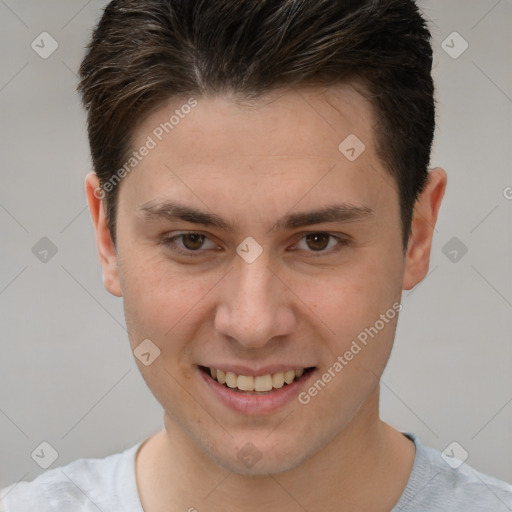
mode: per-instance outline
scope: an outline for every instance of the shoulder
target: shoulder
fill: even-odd
[[[80,458],[68,464],[47,470],[30,482],[20,481],[0,490],[0,512],[32,512],[36,509],[40,512],[87,512],[100,509],[113,511],[118,510],[121,504],[117,491],[130,485],[131,499],[136,491],[134,462],[137,449],[142,443],[141,442],[123,451],[101,458]],[[138,512],[136,508],[132,509]]]
[[[416,444],[416,457],[409,481],[402,497],[393,512],[406,512],[420,510],[424,512],[437,511],[464,512],[482,512],[491,510],[495,512],[509,512],[512,508],[512,485],[478,471],[466,463],[455,458],[453,450],[449,453],[444,455],[438,450],[425,446],[412,434],[407,434]]]

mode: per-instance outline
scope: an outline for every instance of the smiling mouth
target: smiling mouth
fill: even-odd
[[[207,374],[213,380],[233,391],[251,394],[267,394],[283,387],[290,385],[294,382],[304,377],[316,368],[314,367],[302,368],[253,377],[254,376],[239,375],[232,372],[227,372],[214,368],[199,366],[200,370]]]

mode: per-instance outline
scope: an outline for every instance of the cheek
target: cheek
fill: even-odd
[[[136,361],[142,376],[160,403],[174,403],[187,404],[187,394],[182,387],[193,375],[191,364],[189,340],[194,338],[194,330],[197,326],[193,319],[201,318],[206,314],[204,297],[213,285],[207,280],[183,275],[161,258],[138,258],[134,257],[122,264],[123,282],[123,299],[125,316],[131,348],[134,352],[144,340],[149,339],[160,351],[158,356],[147,366],[140,360]],[[177,384],[175,378],[179,372],[181,385]]]
[[[325,332],[325,344],[319,349],[323,355],[321,373],[331,371],[325,378],[333,380],[328,384],[329,391],[317,401],[319,407],[329,407],[333,400],[346,410],[354,410],[374,387],[387,362],[393,343],[401,294],[401,282],[398,271],[388,256],[376,259],[362,258],[356,263],[342,267],[333,272],[330,278],[303,284],[299,292],[305,303],[314,304],[313,310],[316,316],[311,320]],[[332,378],[332,372],[337,376]]]
[[[332,270],[329,274],[317,279],[295,280],[294,291],[304,303],[308,304],[317,317],[316,323],[320,321],[327,326],[332,336],[339,340],[346,340],[355,336],[364,328],[374,324],[401,296],[401,277],[396,265],[385,258],[373,259],[368,258]]]
[[[166,261],[161,258],[132,258],[121,265],[123,277],[123,298],[126,320],[131,333],[133,329],[138,335],[160,339],[170,335],[176,326],[200,303],[202,298],[212,286],[204,279],[192,279],[179,272]]]

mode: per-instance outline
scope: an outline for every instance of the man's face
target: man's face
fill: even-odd
[[[291,469],[320,451],[349,425],[369,425],[375,420],[379,378],[392,348],[404,272],[399,204],[396,186],[376,155],[371,105],[348,85],[333,89],[285,90],[251,106],[237,104],[226,97],[197,97],[198,104],[159,142],[154,130],[186,102],[175,100],[148,117],[136,132],[134,148],[144,146],[149,135],[157,144],[121,182],[117,218],[118,294],[122,293],[131,346],[134,350],[147,338],[160,349],[160,354],[148,367],[136,360],[145,381],[165,410],[167,423],[177,426],[187,439],[224,468],[241,473],[267,474]],[[242,386],[268,386],[270,373],[279,387],[283,371],[308,369],[301,378],[264,394],[245,394],[213,380],[206,367],[251,377],[236,380]],[[203,224],[162,214],[165,201],[203,212],[225,225]],[[346,217],[308,219],[306,224],[287,222],[291,216],[323,210],[329,207],[345,208]]]

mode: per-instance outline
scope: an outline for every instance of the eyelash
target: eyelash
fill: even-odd
[[[185,232],[171,237],[167,236],[161,239],[160,243],[171,250],[186,257],[199,257],[204,255],[205,250],[199,250],[195,251],[181,248],[176,244],[176,240],[188,235],[199,235],[205,237],[205,241],[210,239],[206,236],[199,232]],[[327,232],[319,231],[314,231],[312,232],[302,233],[299,242],[309,235],[327,235],[339,242],[335,246],[327,250],[315,251],[305,251],[311,254],[312,257],[318,257],[328,255],[337,252],[345,246],[350,245],[350,241],[346,238],[341,237]]]

